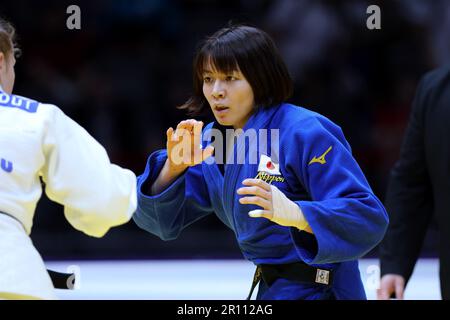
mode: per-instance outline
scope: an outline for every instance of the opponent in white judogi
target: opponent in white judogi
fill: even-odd
[[[0,87],[0,298],[37,298],[50,299],[55,298],[54,289],[41,257],[33,245],[29,236],[32,226],[36,205],[42,194],[40,177],[45,183],[45,192],[50,199],[64,206],[64,214],[73,227],[91,236],[102,237],[111,227],[126,223],[130,219],[136,208],[136,177],[134,173],[111,163],[104,148],[80,126],[66,115],[56,106],[42,103],[8,93]]]

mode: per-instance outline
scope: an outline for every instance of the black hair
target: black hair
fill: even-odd
[[[203,94],[203,72],[206,65],[211,64],[217,71],[228,74],[236,70],[240,70],[251,86],[254,94],[256,107],[270,107],[279,105],[291,97],[293,90],[293,83],[286,66],[271,37],[265,32],[257,28],[245,25],[236,25],[223,28],[204,40],[199,46],[193,62],[193,94],[186,103],[178,108],[187,109],[190,114],[198,114],[209,104]]]

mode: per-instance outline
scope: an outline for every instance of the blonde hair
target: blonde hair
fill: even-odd
[[[16,37],[15,29],[12,24],[5,20],[1,18],[0,19],[0,52],[7,56],[12,53],[16,56],[20,55],[20,49],[17,48],[15,43]]]

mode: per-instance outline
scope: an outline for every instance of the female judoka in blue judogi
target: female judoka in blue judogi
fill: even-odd
[[[303,108],[285,103],[291,94],[292,84],[286,68],[269,36],[256,28],[244,26],[233,26],[219,31],[205,40],[194,59],[194,94],[183,107],[191,111],[199,111],[209,105],[217,119],[202,131],[203,123],[193,120],[182,121],[175,129],[167,129],[167,149],[154,152],[150,155],[145,171],[138,179],[138,209],[133,218],[140,227],[166,240],[175,239],[185,227],[208,214],[215,213],[223,223],[233,230],[243,255],[257,266],[256,280],[261,278],[257,299],[366,299],[356,260],[363,256],[383,238],[388,222],[386,211],[371,189],[356,161],[340,128],[325,117]],[[237,129],[233,139],[226,139],[230,129]]]

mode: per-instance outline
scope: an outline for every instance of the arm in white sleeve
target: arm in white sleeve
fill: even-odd
[[[120,167],[111,163],[105,149],[79,125],[67,116],[58,107],[48,106],[53,108],[44,141],[45,165],[40,172],[46,185],[46,194],[52,200],[65,206],[64,212],[67,219],[73,227],[91,236],[101,237],[112,227],[128,222],[136,209],[137,202],[136,191],[136,175],[131,171]]]

